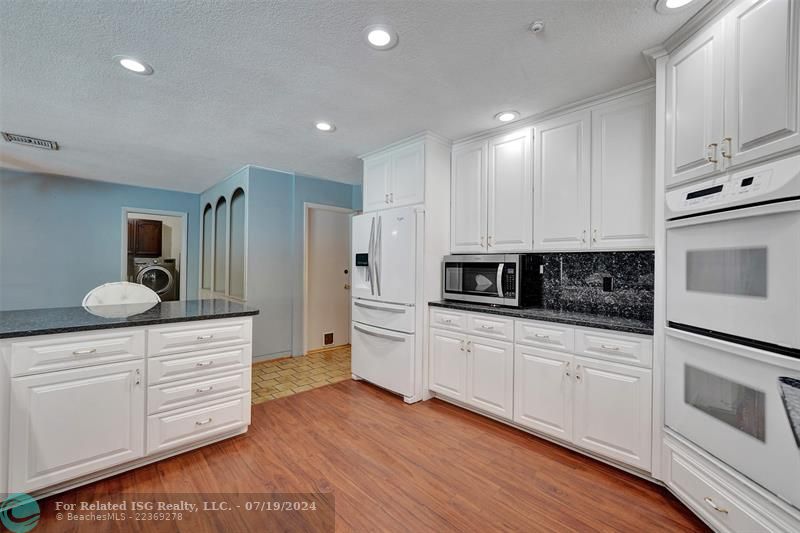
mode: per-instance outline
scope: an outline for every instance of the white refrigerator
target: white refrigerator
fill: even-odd
[[[416,339],[417,259],[421,254],[418,240],[418,224],[422,224],[422,214],[413,207],[387,210],[355,216],[352,225],[352,373],[355,379],[363,379],[405,397],[406,401],[414,401],[418,390],[417,381],[418,352]]]

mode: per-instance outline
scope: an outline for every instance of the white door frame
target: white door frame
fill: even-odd
[[[302,332],[303,336],[302,343],[302,356],[307,353],[308,342],[307,338],[308,332],[308,273],[309,217],[311,209],[316,209],[351,214],[356,213],[353,209],[338,207],[322,204],[304,202],[303,233],[303,323]],[[348,255],[352,245],[351,240],[351,231],[348,231]],[[348,305],[348,313],[350,313],[350,308]],[[352,267],[348,265],[348,271]]]
[[[127,225],[129,214],[145,214],[176,217],[180,218],[182,223],[181,250],[179,285],[180,295],[179,300],[187,300],[186,290],[187,266],[188,242],[188,214],[184,212],[128,207],[122,207],[122,226],[121,231],[122,235],[121,244],[121,272],[120,281],[127,281]]]

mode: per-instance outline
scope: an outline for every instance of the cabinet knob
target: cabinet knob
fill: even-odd
[[[718,163],[717,155],[717,151],[718,143],[712,143],[707,146],[707,161],[714,164]]]
[[[721,153],[724,158],[728,159],[732,159],[732,137],[726,137],[723,139]]]

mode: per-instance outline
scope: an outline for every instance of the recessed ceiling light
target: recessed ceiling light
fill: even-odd
[[[369,46],[377,50],[387,50],[393,48],[398,43],[398,35],[387,25],[380,24],[378,25],[372,25],[365,28],[363,34]]]
[[[497,120],[501,122],[510,122],[517,119],[519,117],[519,113],[516,111],[504,111],[496,114],[494,117]]]
[[[323,121],[318,121],[320,122],[316,122],[315,127],[320,131],[328,133],[335,131],[336,128],[335,125],[329,122]]]
[[[153,68],[146,63],[133,57],[121,55],[116,55],[113,59],[119,63],[119,65],[129,71],[143,75],[151,75],[153,72]]]
[[[658,0],[656,4],[656,10],[661,13],[674,13],[679,10],[688,6],[695,0]]]

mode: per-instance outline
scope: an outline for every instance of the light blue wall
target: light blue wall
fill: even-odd
[[[121,275],[122,207],[166,210],[187,213],[188,234],[187,274],[187,298],[196,298],[199,269],[199,196],[195,194],[121,185],[60,176],[20,172],[0,168],[0,306],[2,310],[80,305],[84,296],[91,288],[106,282],[119,281]]]
[[[363,187],[360,185],[354,185],[352,188],[352,201],[351,208],[357,211],[362,211],[363,195]]]

